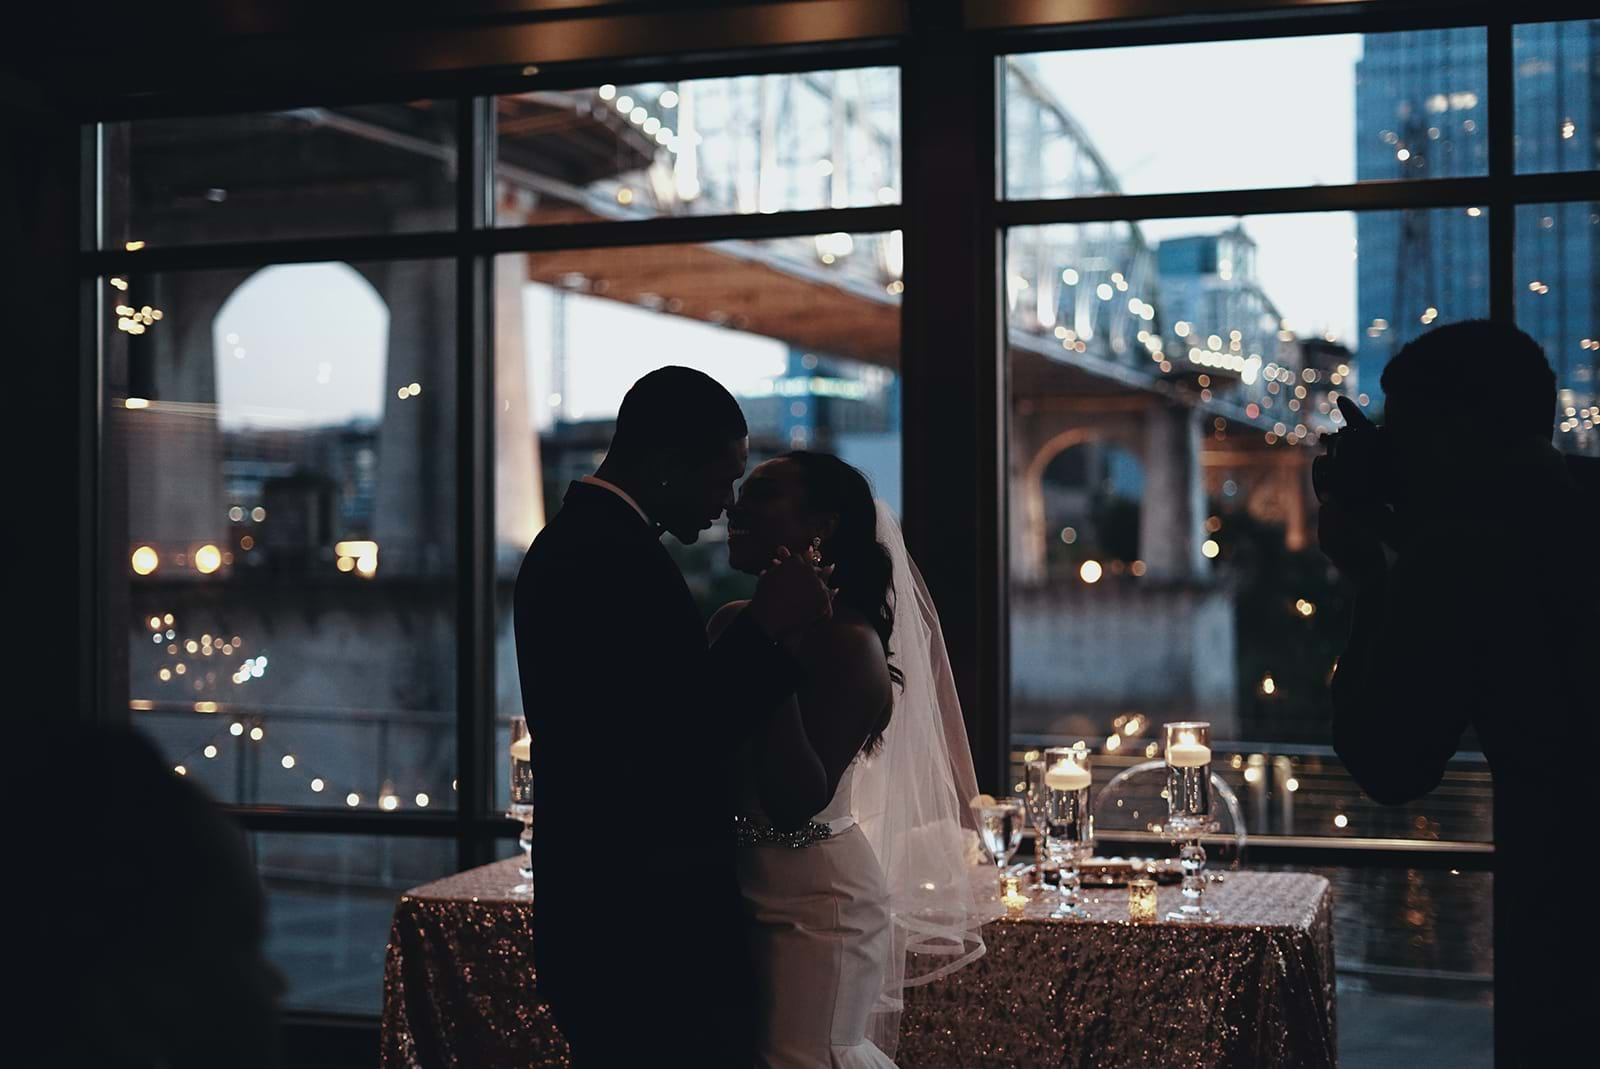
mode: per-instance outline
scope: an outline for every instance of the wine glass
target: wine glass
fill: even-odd
[[[520,820],[523,825],[519,838],[522,856],[519,872],[522,882],[512,888],[513,893],[528,894],[533,893],[531,856],[533,809],[533,777],[531,763],[531,738],[524,718],[517,717],[511,720],[510,769],[510,798],[507,813],[511,818]]]
[[[1049,792],[1045,779],[1048,766],[1042,754],[1036,750],[1028,750],[1024,759],[1026,806],[1029,826],[1034,829],[1035,875],[1036,886],[1042,889],[1045,885],[1045,861],[1049,851]]]
[[[989,802],[981,800],[974,805],[981,839],[997,866],[1001,894],[1004,892],[1005,869],[1020,844],[1024,828],[1026,804],[1022,798],[1008,797]]]
[[[1051,915],[1053,919],[1086,918],[1088,914],[1081,904],[1079,867],[1081,860],[1089,855],[1093,843],[1092,817],[1089,807],[1091,778],[1088,752],[1082,746],[1069,748],[1061,747],[1047,749],[1044,754],[1046,766],[1044,781],[1047,792],[1047,826],[1051,856],[1058,866],[1059,905]]]

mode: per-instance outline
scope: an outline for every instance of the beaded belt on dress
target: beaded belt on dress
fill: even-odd
[[[826,822],[810,821],[798,828],[788,831],[783,831],[773,827],[762,818],[736,814],[733,819],[736,845],[741,847],[771,845],[800,849],[826,840],[854,825],[854,817],[847,816]]]

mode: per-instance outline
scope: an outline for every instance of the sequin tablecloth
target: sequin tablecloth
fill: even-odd
[[[909,991],[896,1061],[903,1067],[1075,1067],[1105,1069],[1129,1067],[1309,1069],[1336,1065],[1331,885],[1324,878],[1308,874],[1237,872],[1207,887],[1206,902],[1218,911],[1219,920],[1209,924],[1130,923],[1125,888],[1087,888],[1089,920],[1052,921],[1055,891],[1026,890],[1033,900],[1020,913],[984,925],[986,956],[946,979]],[[1176,885],[1158,888],[1158,917],[1177,907],[1182,896]]]
[[[1124,888],[1091,890],[1088,921],[1050,921],[1052,891],[984,928],[988,954],[956,974],[909,992],[896,1062],[905,1069],[944,1067],[1330,1067],[1335,1064],[1332,911],[1328,881],[1305,874],[1234,872],[1206,894],[1221,920],[1210,925],[1130,924]],[[514,894],[517,859],[509,859],[413,889],[401,897],[394,914],[385,968],[381,1058],[384,1069],[420,1069],[567,1066],[567,1047],[536,990],[531,953],[534,900]],[[1161,913],[1177,905],[1178,889],[1159,890]]]

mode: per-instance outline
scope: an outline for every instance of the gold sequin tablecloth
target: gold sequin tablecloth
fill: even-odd
[[[1054,892],[1039,893],[1022,913],[985,925],[986,956],[950,977],[909,991],[896,1062],[905,1069],[944,1067],[1332,1067],[1335,1063],[1332,910],[1328,881],[1306,874],[1235,872],[1208,890],[1207,900],[1221,915],[1217,924],[1129,924],[1125,889],[1091,889],[1088,921],[1050,921]],[[514,858],[416,888],[401,897],[394,914],[385,968],[381,1058],[385,1069],[489,1069],[568,1065],[567,1047],[535,989],[531,947],[534,901],[509,891],[518,882]],[[1159,889],[1161,913],[1178,904],[1177,887]],[[626,1007],[618,1006],[619,1026],[626,1026]]]
[[[1208,886],[1205,901],[1219,912],[1218,922],[1203,924],[1129,923],[1126,888],[1087,888],[1089,920],[1050,921],[1056,891],[1027,889],[1032,900],[1020,914],[984,925],[985,956],[952,976],[909,992],[896,1061],[908,1069],[998,1067],[1169,1067],[1173,1069],[1331,1067],[1336,1064],[1331,890],[1327,880],[1310,874],[1238,872]],[[1158,888],[1158,917],[1177,907],[1182,896],[1175,885]]]

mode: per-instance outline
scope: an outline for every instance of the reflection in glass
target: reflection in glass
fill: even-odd
[[[1317,868],[1309,870],[1328,879],[1333,885],[1335,958],[1338,971],[1338,1029],[1341,1058],[1348,1061],[1359,1052],[1373,1051],[1372,1064],[1385,1064],[1393,1050],[1393,1037],[1401,1032],[1428,1046],[1444,1064],[1471,1069],[1489,1069],[1493,1064],[1493,876],[1488,872],[1436,869],[1374,868]]]
[[[1600,201],[1518,205],[1516,219],[1516,316],[1518,325],[1541,343],[1557,375],[1556,443],[1562,451],[1600,457]]]
[[[455,677],[454,267],[447,261],[328,263],[120,276],[103,280],[112,317],[105,325],[108,480],[126,500],[126,532],[108,539],[109,565],[127,575],[129,692],[134,722],[222,802],[394,810],[453,806]]]
[[[632,383],[653,368],[673,364],[697,368],[724,384],[740,402],[750,429],[750,465],[797,447],[832,452],[866,472],[878,496],[900,507],[900,235],[838,233],[805,238],[504,255],[496,258],[496,507],[498,716],[503,722],[523,715],[510,613],[512,586],[526,548],[559,507],[570,482],[594,472],[610,443],[617,406]],[[750,579],[728,568],[724,525],[720,522],[689,547],[665,538],[705,616],[729,600],[750,596]]]
[[[596,219],[626,219],[665,215],[743,214],[898,203],[900,186],[899,77],[890,67],[603,86],[586,89],[536,92],[497,98],[496,223],[503,226]]]
[[[1481,175],[1487,170],[1485,34],[1481,27],[1383,34],[1325,36],[1093,49],[1005,57],[1005,192],[1016,199],[1180,192],[1347,183],[1359,180]]]
[[[384,956],[395,899],[403,891],[450,874],[457,866],[454,840],[342,835],[257,833],[250,836],[258,870],[268,897],[268,955],[289,983],[284,1003],[287,1008],[376,1016],[381,1010]]]
[[[1515,75],[1514,92],[1516,116],[1515,158],[1517,171],[1525,173],[1600,169],[1600,98],[1594,89],[1600,74],[1600,19],[1516,25],[1513,40]]]
[[[1094,738],[1109,756],[1136,758],[1153,740],[1152,721],[1205,719],[1219,740],[1249,739],[1316,746],[1327,743],[1326,680],[1344,637],[1344,594],[1315,546],[1315,504],[1307,477],[1320,433],[1337,429],[1335,400],[1346,395],[1377,412],[1376,377],[1398,346],[1433,324],[1487,314],[1487,212],[1454,208],[1411,212],[1290,214],[1013,228],[1007,235],[1007,297],[1010,374],[1010,507],[1012,720],[1019,749]]]
[[[240,115],[147,119],[105,124],[101,129],[103,248],[121,248],[135,240],[149,247],[210,242],[365,235],[450,229],[454,226],[456,130],[454,102],[422,101],[406,103],[300,108]]]

